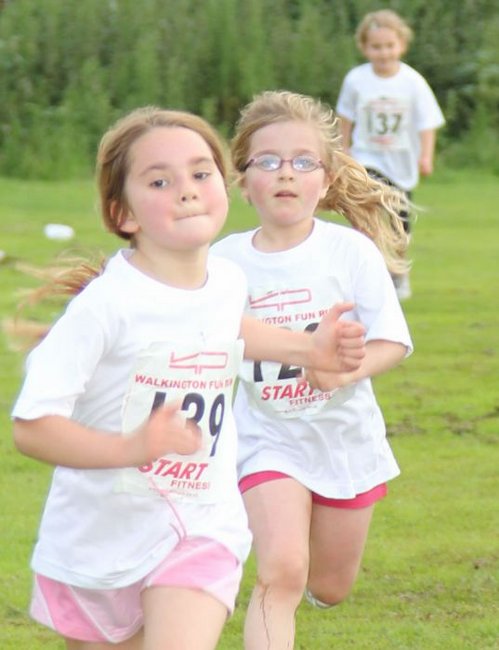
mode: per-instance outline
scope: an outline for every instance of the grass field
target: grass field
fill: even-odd
[[[397,369],[376,380],[377,395],[385,413],[391,442],[402,469],[402,476],[391,484],[389,497],[377,506],[361,574],[350,599],[336,609],[320,613],[304,603],[298,613],[297,650],[353,649],[358,650],[491,650],[499,648],[499,301],[499,184],[497,176],[443,170],[419,187],[415,199],[424,208],[415,227],[411,249],[413,297],[404,304],[417,352]],[[63,645],[49,632],[31,623],[26,614],[30,585],[29,560],[51,469],[21,456],[12,447],[9,411],[22,377],[22,356],[7,349],[4,339],[0,343],[0,452],[2,457],[0,527],[2,547],[0,555],[0,650],[55,650]],[[0,265],[0,318],[12,314],[17,300],[16,290],[30,281],[16,270],[16,262],[48,263],[68,245],[44,239],[43,225],[50,222],[70,223],[78,233],[71,244],[74,253],[112,252],[120,243],[102,230],[92,182],[40,183],[0,179],[1,248],[7,253]],[[236,613],[226,627],[219,650],[240,650],[243,616],[254,576],[254,563],[249,559]],[[227,230],[240,230],[255,224],[251,211],[235,197]]]

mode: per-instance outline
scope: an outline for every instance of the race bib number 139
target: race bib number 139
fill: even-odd
[[[122,431],[126,435],[137,429],[155,409],[173,401],[181,403],[181,411],[187,419],[191,419],[200,427],[202,434],[202,448],[193,455],[169,454],[141,467],[122,469],[117,490],[141,494],[161,493],[177,500],[207,503],[217,502],[224,488],[224,464],[228,461],[226,452],[234,448],[233,441],[224,441],[227,413],[230,412],[235,379],[242,359],[243,351],[242,340],[232,344],[222,343],[201,349],[184,346],[180,347],[156,343],[140,354],[130,380],[124,402],[122,420]],[[229,425],[227,435],[235,435]],[[229,462],[235,463],[235,459],[230,458]]]

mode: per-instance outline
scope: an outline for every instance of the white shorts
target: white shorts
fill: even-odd
[[[233,612],[242,574],[242,566],[238,559],[225,547],[216,541],[205,538],[185,538],[179,542],[160,565],[138,582],[118,589],[102,590],[86,589],[65,584],[35,573],[30,613],[35,620],[49,627],[65,637],[88,642],[104,642],[117,643],[132,637],[143,625],[143,616],[141,604],[141,591],[156,586],[168,586],[206,591],[225,605],[229,613]]]

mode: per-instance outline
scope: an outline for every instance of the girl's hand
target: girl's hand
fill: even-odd
[[[130,441],[132,459],[131,466],[139,466],[153,461],[164,455],[173,453],[185,455],[193,454],[200,449],[202,439],[201,430],[195,422],[186,418],[180,413],[180,402],[174,402],[156,409],[151,415],[135,432],[128,440]]]
[[[337,303],[322,318],[317,328],[313,334],[315,350],[307,369],[312,369],[336,373],[351,372],[359,368],[366,353],[365,342],[365,328],[361,323],[354,321],[343,321],[339,320],[342,314],[352,310],[354,306],[352,303]]]
[[[308,368],[303,370],[303,375],[299,381],[307,382],[312,388],[319,390],[323,392],[330,391],[343,387],[349,383],[349,375],[340,373],[322,371]]]
[[[419,161],[419,166],[420,174],[423,176],[428,176],[432,174],[433,172],[433,161],[431,157],[422,157]]]

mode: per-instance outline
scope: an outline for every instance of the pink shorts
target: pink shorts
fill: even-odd
[[[88,642],[104,642],[117,643],[132,637],[143,625],[143,616],[141,604],[141,591],[147,588],[157,586],[179,587],[207,592],[225,605],[232,614],[242,574],[242,565],[233,554],[218,542],[205,538],[186,538],[178,543],[159,566],[141,580],[124,588],[96,590],[70,586],[35,573],[30,615],[37,621],[56,631],[62,636]]]
[[[312,502],[318,504],[334,508],[349,509],[360,509],[371,505],[385,497],[387,493],[387,486],[385,482],[367,491],[356,495],[355,497],[348,499],[327,498],[316,493],[312,492]],[[270,470],[251,474],[242,478],[239,482],[239,487],[241,494],[258,485],[271,481],[284,478],[291,478],[286,474],[276,471]]]

